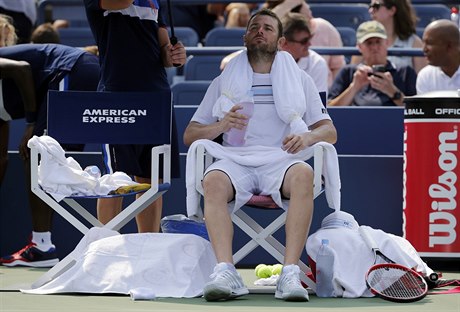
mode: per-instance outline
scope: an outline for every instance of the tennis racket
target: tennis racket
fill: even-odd
[[[170,38],[170,43],[174,46],[178,41],[177,37],[175,35],[174,26],[173,17],[172,13],[171,0],[167,0],[167,5],[169,18],[171,35]],[[174,67],[179,67],[182,65],[180,64],[173,64]]]
[[[428,289],[425,279],[417,272],[407,267],[397,264],[382,253],[374,240],[364,227],[360,227],[359,232],[368,247],[371,248],[374,254],[374,265],[368,271],[365,278],[367,286],[372,293],[386,300],[397,302],[411,302],[419,300],[426,296]]]

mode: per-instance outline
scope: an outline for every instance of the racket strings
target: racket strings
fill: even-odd
[[[384,296],[395,298],[405,299],[416,298],[424,294],[426,290],[422,278],[412,273],[397,268],[381,267],[371,272],[368,279],[369,285],[373,290]]]

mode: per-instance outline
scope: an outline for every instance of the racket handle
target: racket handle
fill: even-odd
[[[173,46],[178,43],[177,37],[175,37],[174,35],[170,37],[170,42],[172,46],[173,44]],[[180,64],[173,63],[173,66],[175,67],[179,67],[182,65]]]

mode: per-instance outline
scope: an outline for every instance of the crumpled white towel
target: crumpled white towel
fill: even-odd
[[[131,300],[155,300],[156,298],[155,292],[154,292],[152,288],[144,287],[139,287],[130,290],[129,293]]]
[[[279,277],[278,273],[277,275],[273,275],[267,278],[261,278],[254,281],[254,285],[259,286],[276,286],[277,281]]]
[[[122,172],[116,172],[112,174],[107,174],[97,179],[91,176],[83,170],[77,161],[71,157],[65,157],[65,152],[56,140],[49,136],[33,136],[28,143],[28,147],[37,149],[41,156],[41,160],[38,169],[38,182],[45,192],[49,193],[58,202],[67,196],[76,195],[84,195],[89,196],[106,195],[121,186],[134,185],[138,183],[133,181],[128,175]]]
[[[302,117],[306,110],[306,102],[301,77],[302,73],[294,59],[288,52],[278,51],[273,62],[270,74],[276,111],[281,120],[290,125],[291,129],[291,133],[296,134],[307,132],[308,128]],[[221,74],[221,80],[222,94],[217,100],[213,108],[213,116],[222,119],[226,113],[237,103],[246,96],[252,87],[253,71],[248,61],[247,52],[248,51],[244,50],[231,60],[227,65]]]
[[[197,190],[195,185],[196,177],[196,150],[199,145],[203,145],[207,153],[218,159],[229,159],[239,164],[254,167],[282,161],[289,159],[307,160],[312,157],[314,150],[312,146],[296,154],[290,154],[280,148],[260,146],[242,147],[225,147],[210,140],[202,139],[196,141],[190,146],[187,154],[186,167],[186,179],[187,197],[186,201],[188,217],[202,216],[199,204],[200,195]],[[325,178],[325,191],[327,200],[329,207],[336,210],[340,210],[340,190],[341,186],[338,161],[336,150],[330,143],[322,142],[317,142],[325,148],[323,167],[323,174]],[[282,202],[276,202],[282,208]],[[242,200],[247,203],[249,198]]]

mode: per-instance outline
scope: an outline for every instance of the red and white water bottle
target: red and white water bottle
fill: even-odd
[[[227,143],[231,146],[237,147],[245,145],[245,139],[246,135],[247,125],[246,126],[241,129],[231,128],[227,133]],[[239,113],[248,116],[247,124],[252,116],[254,111],[254,105],[253,96],[252,92],[249,92],[248,95],[235,104],[242,106],[242,109],[238,110]]]

